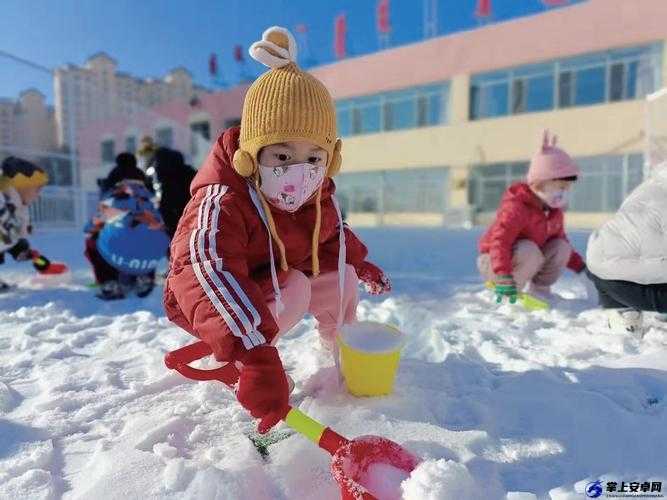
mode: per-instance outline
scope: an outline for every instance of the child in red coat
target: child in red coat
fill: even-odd
[[[494,221],[482,238],[479,245],[478,267],[484,279],[493,281],[498,301],[507,296],[511,303],[515,303],[519,292],[528,286],[528,293],[545,298],[549,296],[550,288],[557,280],[566,266],[579,274],[585,267],[583,259],[572,247],[565,234],[563,210],[566,206],[570,189],[580,174],[580,170],[568,154],[556,146],[556,137],[550,140],[545,130],[542,148],[532,159],[527,176],[527,181],[510,186],[503,196]]]
[[[169,319],[209,344],[217,360],[232,363],[239,369],[238,400],[260,423],[259,432],[267,431],[287,414],[289,389],[286,376],[274,343],[309,312],[316,318],[323,345],[332,346],[337,328],[356,319],[358,281],[362,281],[372,293],[388,292],[391,287],[384,273],[366,260],[367,248],[343,222],[335,197],[333,177],[341,167],[341,141],[336,137],[335,105],[323,84],[296,66],[296,47],[293,37],[286,29],[276,27],[268,29],[250,49],[251,56],[271,68],[250,87],[244,101],[241,126],[222,133],[191,185],[192,198],[186,208],[172,241],[170,269],[166,282],[164,301]]]

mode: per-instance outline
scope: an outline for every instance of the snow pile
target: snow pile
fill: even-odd
[[[496,305],[474,270],[477,232],[395,229],[362,232],[375,260],[392,278],[396,291],[389,298],[362,298],[359,319],[394,324],[407,335],[393,395],[382,398],[354,398],[340,386],[330,354],[322,348],[310,317],[277,343],[285,366],[297,384],[291,403],[348,438],[372,434],[392,439],[425,461],[405,484],[405,498],[580,499],[589,481],[667,480],[667,457],[658,443],[667,442],[667,327],[649,314],[647,335],[641,341],[631,335],[611,335],[580,277],[568,274],[554,290],[558,297],[550,310],[529,313],[519,306]],[[75,234],[54,234],[35,238],[36,247],[54,260],[67,262],[72,268],[71,283],[35,282],[31,266],[12,263],[1,267],[2,278],[20,286],[0,297],[0,498],[116,499],[121,498],[176,499],[223,498],[234,500],[311,498],[338,500],[341,491],[330,475],[330,456],[297,434],[271,445],[265,459],[246,436],[256,427],[222,383],[189,381],[163,367],[163,354],[194,340],[165,319],[158,289],[149,298],[100,303],[87,286],[92,278],[82,258],[83,241]],[[573,239],[581,250],[586,235],[575,234]]]
[[[421,463],[401,485],[404,500],[457,500],[461,499],[474,500],[484,498],[482,486],[476,484],[465,465],[449,460],[441,459],[439,460],[428,460]]]
[[[369,466],[365,477],[361,480],[361,484],[372,494],[376,497],[383,500],[401,500],[401,485],[410,475],[408,472],[390,465],[382,463],[374,463]]]
[[[14,392],[9,385],[1,381],[0,382],[0,413],[9,412],[17,403],[17,398]]]

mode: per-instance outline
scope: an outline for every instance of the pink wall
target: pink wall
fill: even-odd
[[[336,98],[351,97],[450,79],[455,75],[474,73],[617,47],[628,46],[667,39],[667,0],[589,0],[574,6],[473,30],[339,62],[315,69],[312,73],[324,82]]]
[[[149,135],[154,137],[156,127],[165,120],[171,123],[174,135],[174,147],[186,152],[190,151],[190,140],[189,129],[190,117],[201,112],[206,112],[210,117],[211,135],[214,139],[223,129],[227,120],[241,117],[241,110],[247,86],[241,86],[229,90],[201,96],[199,106],[192,107],[188,102],[178,101],[163,104],[146,110],[131,117],[120,116],[116,118],[92,123],[79,132],[79,149],[82,168],[98,168],[101,164],[101,155],[100,144],[106,136],[113,135],[116,145],[116,153],[124,151],[126,134],[130,128],[138,129],[137,143],[142,135]]]

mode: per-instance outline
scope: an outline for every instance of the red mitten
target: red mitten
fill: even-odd
[[[367,292],[373,295],[378,295],[390,292],[392,289],[391,281],[379,267],[367,261],[364,261],[355,268],[358,278],[364,285]]]
[[[246,352],[239,360],[243,365],[240,371],[237,395],[237,399],[246,410],[255,418],[261,419],[257,430],[263,434],[267,432],[285,417],[289,410],[289,393],[287,381],[283,366],[276,348],[269,345],[261,345]]]

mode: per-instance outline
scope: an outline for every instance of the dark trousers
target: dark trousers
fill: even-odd
[[[617,280],[609,280],[601,279],[587,270],[587,274],[594,284],[599,294],[599,298],[600,306],[605,309],[616,308],[631,308],[642,311],[652,311],[662,313],[667,313],[667,284],[658,284],[644,285],[632,282]]]
[[[96,245],[97,236],[91,236],[85,239],[85,249],[84,254],[93,267],[96,283],[101,284],[113,280],[118,280],[119,276],[118,271],[107,263],[100,254]]]

